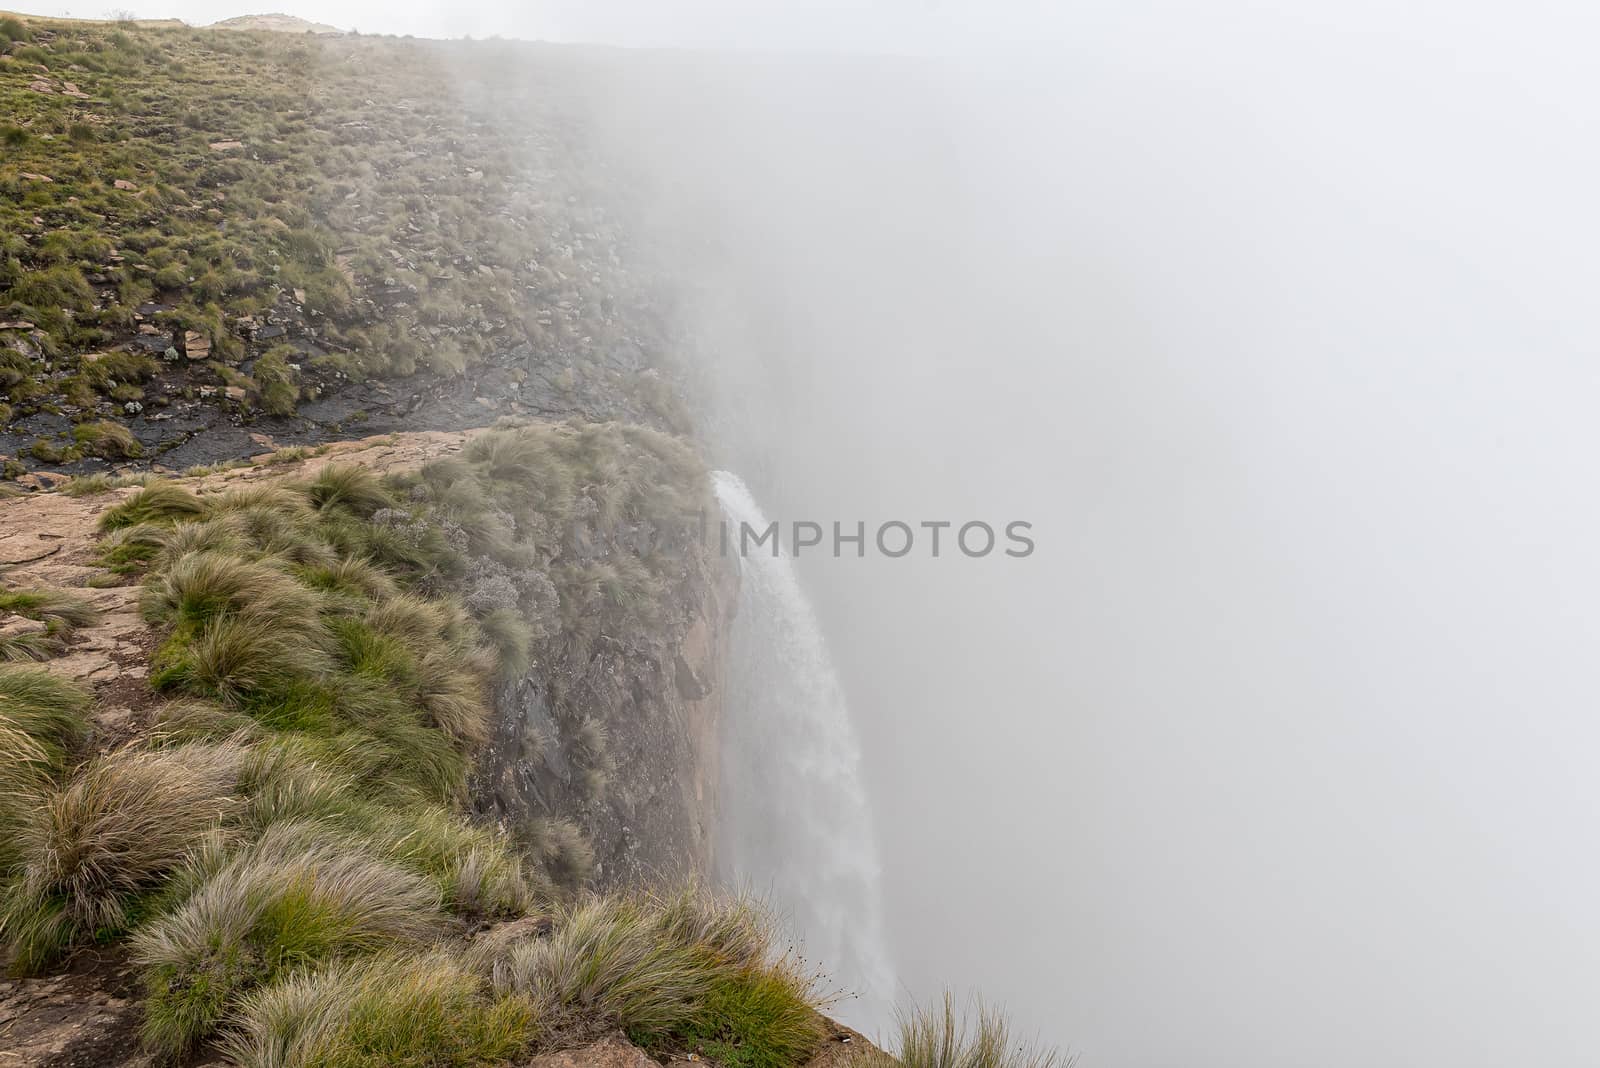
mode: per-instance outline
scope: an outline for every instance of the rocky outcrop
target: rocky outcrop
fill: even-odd
[[[494,740],[484,753],[474,796],[481,810],[515,828],[546,814],[570,818],[588,833],[595,853],[595,882],[601,889],[708,876],[713,868],[717,773],[717,739],[730,620],[735,609],[738,578],[730,561],[707,553],[690,555],[678,584],[668,596],[668,627],[641,640],[611,637],[598,642],[591,656],[578,663],[538,663],[525,677],[502,686],[496,696],[497,722]],[[572,720],[597,724],[604,733],[610,773],[598,789],[557,740]]]
[[[67,974],[31,979],[0,981],[0,1063],[31,1068],[77,1068],[149,1065],[149,1059],[138,1051],[138,986],[116,956],[93,953],[80,956]]]

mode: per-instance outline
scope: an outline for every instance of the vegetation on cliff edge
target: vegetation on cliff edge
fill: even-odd
[[[566,631],[547,578],[611,630],[651,625],[647,604],[669,563],[646,555],[625,575],[595,575],[601,559],[559,562],[556,530],[594,510],[616,522],[690,505],[703,474],[675,441],[630,428],[529,426],[485,434],[461,458],[384,480],[356,467],[325,466],[312,478],[197,495],[180,483],[152,480],[102,512],[104,557],[143,575],[142,610],[161,635],[150,684],[167,696],[139,741],[102,752],[86,748],[88,696],[30,667],[0,668],[0,741],[7,778],[0,933],[13,971],[42,971],[82,944],[125,941],[145,978],[144,1041],[157,1054],[178,1058],[215,1041],[242,1065],[492,1064],[622,1026],[641,1043],[669,1046],[704,1034],[750,1056],[728,1063],[785,1065],[803,1059],[821,1036],[812,984],[778,953],[772,924],[750,904],[699,895],[594,897],[581,893],[582,858],[525,855],[501,829],[471,822],[458,812],[472,752],[488,732],[487,685],[504,666],[591,640]]]

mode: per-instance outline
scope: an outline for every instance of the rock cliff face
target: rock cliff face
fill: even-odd
[[[657,632],[630,640],[607,639],[586,662],[536,665],[525,677],[498,687],[496,735],[482,758],[473,800],[479,810],[517,828],[546,813],[571,818],[589,834],[595,854],[595,880],[601,888],[627,887],[708,875],[712,869],[716,801],[718,724],[721,716],[728,629],[736,601],[737,574],[729,562],[702,553],[689,561],[679,584],[669,593],[669,621]],[[558,716],[599,728],[606,739],[605,784],[589,782],[568,746],[549,744],[563,735]]]

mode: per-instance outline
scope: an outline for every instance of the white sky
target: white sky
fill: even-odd
[[[277,11],[362,32],[444,37],[500,35],[528,39],[599,42],[617,45],[708,48],[785,48],[904,52],[945,52],[958,49],[975,35],[1006,39],[1009,27],[1026,23],[1035,29],[1047,5],[1031,2],[998,4],[975,19],[973,10],[939,0],[848,0],[686,0],[670,3],[653,0],[537,0],[527,3],[501,3],[479,0],[445,4],[437,0],[330,0],[324,3],[296,3],[292,0],[266,0],[259,9],[244,0],[137,0],[54,3],[36,1],[19,7],[24,13],[91,18],[103,17],[111,8],[126,7],[142,18],[178,18],[198,26],[237,15]]]

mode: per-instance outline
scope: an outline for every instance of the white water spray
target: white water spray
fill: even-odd
[[[861,748],[822,633],[788,555],[773,556],[763,547],[742,560],[740,603],[733,630],[729,696],[723,727],[720,866],[728,880],[763,892],[793,921],[806,957],[851,995],[833,1008],[834,1015],[867,1032],[886,1025],[896,985],[884,933],[879,855],[861,775]],[[712,480],[735,542],[741,521],[761,531],[769,522],[741,480],[728,472],[715,472]]]

